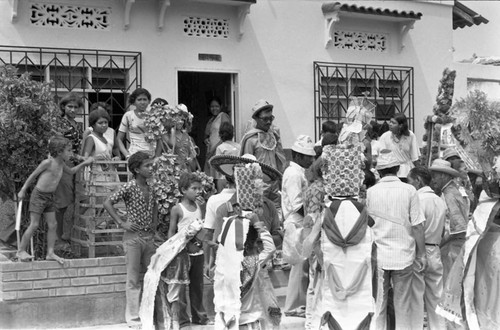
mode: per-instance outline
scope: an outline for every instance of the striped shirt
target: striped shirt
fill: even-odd
[[[377,259],[378,267],[388,270],[401,270],[411,265],[415,258],[415,241],[411,234],[411,227],[420,224],[425,220],[420,209],[418,195],[416,189],[411,185],[401,182],[397,176],[385,176],[376,185],[368,189],[367,194],[367,209],[369,214],[373,219],[375,223],[372,228],[377,248]]]

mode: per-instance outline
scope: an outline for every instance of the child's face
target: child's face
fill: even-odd
[[[150,102],[150,101],[146,94],[142,94],[138,96],[137,97],[134,104],[136,106],[136,110],[140,112],[141,112],[145,111]]]
[[[200,182],[192,182],[188,189],[186,189],[183,191],[184,197],[188,199],[188,200],[195,201],[198,196],[201,196],[202,190],[202,186]]]
[[[153,160],[151,159],[152,160],[147,160],[142,163],[140,167],[136,170],[137,175],[144,176],[142,177],[148,178],[152,177],[153,173]]]
[[[71,157],[73,153],[72,154],[72,149],[70,144],[68,144],[64,149],[61,155],[62,159],[65,161],[69,160]]]
[[[95,124],[93,126],[94,131],[103,134],[105,133],[108,127],[108,120],[105,118],[99,118]]]

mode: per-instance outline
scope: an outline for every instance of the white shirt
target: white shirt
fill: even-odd
[[[307,181],[305,175],[305,169],[291,160],[289,167],[284,172],[282,182],[282,209],[285,222],[300,223],[302,216],[296,212],[303,206],[303,195],[307,187]]]
[[[401,270],[411,265],[415,258],[415,241],[411,234],[411,227],[420,224],[425,220],[420,209],[418,194],[415,188],[408,184],[401,182],[397,176],[385,176],[377,184],[367,190],[367,209],[369,214],[373,219],[375,223],[372,228],[377,248],[377,260],[378,266],[386,270]]]
[[[409,131],[409,136],[401,136],[400,140],[396,142],[393,135],[392,131],[386,131],[379,139],[381,149],[387,149],[391,150],[396,157],[400,163],[400,168],[397,176],[406,178],[409,172],[414,166],[413,162],[419,160],[420,154],[416,137],[413,132]]]
[[[236,192],[236,188],[224,188],[220,193],[213,195],[208,199],[206,207],[206,211],[204,224],[204,228],[211,229],[215,229],[216,216],[216,212],[219,207],[230,199]]]
[[[419,189],[418,192],[421,210],[425,218],[425,243],[430,244],[440,244],[444,227],[447,208],[446,203],[439,197],[435,193],[428,185]]]

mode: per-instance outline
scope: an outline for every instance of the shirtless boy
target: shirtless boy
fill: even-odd
[[[49,141],[49,158],[43,160],[35,170],[29,177],[18,194],[20,201],[26,197],[26,191],[33,181],[38,177],[37,183],[31,194],[29,207],[30,217],[30,225],[23,234],[20,245],[18,248],[17,256],[20,261],[25,261],[33,259],[33,256],[26,252],[27,245],[33,234],[39,225],[41,215],[44,214],[48,225],[47,242],[47,251],[46,260],[55,260],[62,264],[65,260],[54,253],[54,247],[57,236],[56,232],[57,224],[55,214],[54,197],[54,193],[64,172],[74,174],[83,167],[92,163],[94,158],[90,157],[75,167],[69,168],[65,163],[72,155],[71,145],[68,139],[60,136],[56,136]]]

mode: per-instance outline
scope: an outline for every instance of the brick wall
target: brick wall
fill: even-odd
[[[56,297],[124,292],[126,275],[125,257],[109,257],[86,259],[67,259],[63,266],[54,261],[12,262],[0,262],[0,301],[20,301],[33,298]]]

